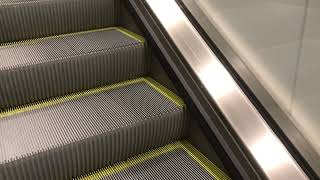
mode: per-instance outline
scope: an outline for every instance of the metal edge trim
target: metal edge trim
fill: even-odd
[[[193,24],[202,36],[207,42],[211,49],[216,52],[223,62],[226,67],[229,67],[230,72],[234,75],[238,83],[259,111],[264,117],[269,126],[273,129],[278,136],[291,153],[294,154],[294,157],[297,161],[308,174],[310,177],[319,177],[320,175],[320,157],[301,133],[294,125],[288,116],[256,78],[253,74],[228,44],[212,24],[206,22],[210,22],[199,10],[193,1],[189,1],[177,0],[177,1],[181,7],[188,16]],[[194,12],[198,13],[201,18],[196,20],[194,17]],[[203,23],[208,23],[207,27],[202,27]],[[205,32],[210,28],[211,32]],[[188,5],[183,3],[188,3]]]
[[[228,167],[227,170],[232,177],[239,179],[266,179],[266,177],[257,165],[254,160],[243,146],[239,139],[234,132],[224,120],[225,118],[213,102],[208,99],[208,93],[204,91],[197,79],[187,66],[183,57],[167,34],[144,0],[129,0],[128,5],[131,12],[137,19],[137,23],[143,27],[149,44],[156,48],[157,55],[161,57],[161,61],[171,79],[178,81],[175,85],[179,90],[183,92],[182,96],[187,100],[188,105],[197,108],[195,109],[190,109],[196,113],[200,113],[205,121],[199,120],[199,121],[203,126],[202,130],[205,132],[207,137],[210,137],[210,143],[219,149],[219,153],[224,161],[224,166]]]
[[[183,13],[175,1],[171,0],[163,0],[161,1],[151,0],[146,1],[178,48],[188,62],[190,66],[198,76],[201,81],[219,107],[226,116],[229,122],[236,131],[243,142],[269,178],[276,179],[283,176],[301,179],[308,179],[306,175],[298,165],[294,159],[271,129],[257,110],[232,77],[191,24],[188,19]],[[250,127],[249,129],[241,125],[243,122],[250,123],[258,127],[251,128],[255,133],[250,132]],[[275,152],[270,148],[268,153],[264,148],[271,144],[276,147]],[[274,166],[280,166],[285,169],[280,171]],[[282,158],[278,160],[271,157],[278,157],[279,153]],[[223,82],[219,87],[215,85],[219,81]],[[274,161],[272,162],[264,158],[266,156]],[[239,114],[236,109],[239,108],[242,109]],[[211,72],[212,77],[207,77]],[[236,106],[231,104],[236,101]],[[220,75],[219,79],[213,79]],[[267,153],[262,155],[260,151]],[[210,84],[211,80],[216,82]],[[245,115],[240,113],[245,111]],[[241,123],[238,122],[241,118]],[[213,73],[220,73],[218,74],[212,74]]]

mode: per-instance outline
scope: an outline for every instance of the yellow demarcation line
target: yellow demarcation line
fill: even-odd
[[[178,149],[182,149],[187,152],[190,157],[194,159],[197,163],[213,177],[218,180],[230,180],[230,178],[226,175],[203,155],[196,149],[190,144],[186,141],[179,141],[174,143],[167,145],[137,156],[126,161],[115,164],[115,165],[104,168],[86,175],[74,179],[79,180],[97,180],[114,174],[119,173],[129,168],[142,163],[151,159],[155,158],[164,154]]]
[[[151,78],[148,77],[144,79],[144,80],[147,84],[156,90],[168,99],[173,102],[179,107],[181,108],[185,106],[185,104],[183,100],[178,96],[168,89],[157,82]]]
[[[161,94],[174,103],[179,107],[182,108],[185,106],[182,99],[166,88],[152,79],[150,78],[137,78],[139,79],[135,79],[122,82],[97,88],[91,89],[86,91],[80,92],[75,93],[60,97],[49,99],[19,107],[6,110],[5,111],[0,113],[0,118],[6,117],[38,109],[43,108],[68,101],[91,95],[116,89],[140,82],[143,82],[147,84]]]
[[[122,27],[115,27],[115,29],[121,32],[129,37],[133,38],[134,39],[143,44],[144,42],[145,44],[145,39],[141,36],[135,33],[133,33],[133,32],[126,29]]]
[[[107,28],[97,29],[85,31],[70,33],[58,35],[56,35],[45,37],[37,38],[26,40],[0,44],[0,48],[4,48],[13,47],[19,45],[28,44],[32,44],[45,40],[53,39],[57,38],[66,37],[84,34],[90,33],[97,32],[105,31],[116,30],[129,37],[136,40],[140,43],[144,44],[145,40],[143,37],[124,28],[120,27],[109,27]]]
[[[125,170],[129,168],[142,163],[146,161],[154,158],[166,153],[174,150],[178,148],[177,144],[169,144],[167,146],[153,150],[149,152],[135,157],[123,162],[118,163],[112,166],[108,167],[102,169],[91,173],[87,175],[85,175],[75,179],[82,180],[92,180],[101,179],[101,178],[115,174]]]
[[[212,176],[216,179],[219,180],[231,180],[231,178],[230,178],[214,164],[201,153],[194,147],[186,141],[182,141],[181,149],[182,147],[196,162]]]

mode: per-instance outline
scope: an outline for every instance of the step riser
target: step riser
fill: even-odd
[[[116,130],[113,132],[88,139],[64,147],[60,147],[52,150],[25,158],[0,166],[0,179],[6,180],[13,179],[35,180],[38,179],[69,179],[113,164],[160,146],[170,143],[183,137],[186,130],[187,122],[186,114],[183,109],[154,119],[153,120],[137,124],[128,128],[123,128]]]
[[[0,71],[0,95],[1,109],[6,109],[54,97],[64,96],[63,95],[88,89],[139,77],[146,74],[148,67],[148,62],[146,61],[144,47],[142,46],[137,46],[124,49],[121,49],[108,52],[101,52],[93,55],[64,59],[63,61],[46,63]]]
[[[0,46],[0,110],[7,109],[39,101],[62,96],[72,93],[123,81],[140,77],[145,75],[148,69],[148,62],[143,41],[140,37],[124,29],[118,28],[108,28],[102,29],[50,37],[4,46]]]
[[[18,1],[1,1],[0,4],[0,43],[12,42],[16,41],[55,35],[100,28],[119,25],[118,21],[120,10],[120,0],[57,0],[31,1],[22,0]]]

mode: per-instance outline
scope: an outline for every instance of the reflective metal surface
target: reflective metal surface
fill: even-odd
[[[146,1],[180,51],[220,109],[224,114],[231,125],[242,141],[268,178],[273,179],[308,179],[308,178],[281,142],[266,123],[259,113],[228,72],[192,25],[174,0],[146,0]]]
[[[216,27],[217,23],[210,18],[214,18],[209,15],[210,14],[217,10],[214,9],[206,11],[202,8],[208,8],[204,2],[215,6],[217,2],[227,3],[233,0],[210,0],[208,1],[180,0],[178,1],[179,6],[183,5],[182,9],[187,9],[199,24],[195,29],[202,28],[205,34],[200,33],[203,38],[206,34],[210,38],[205,40],[215,46],[210,46],[212,49],[216,47],[222,53],[225,59],[236,72],[240,78],[251,91],[245,93],[253,93],[253,96],[259,101],[259,105],[262,111],[265,110],[270,116],[268,124],[277,124],[273,127],[279,127],[288,139],[286,146],[290,153],[294,153],[295,158],[300,160],[300,166],[305,166],[301,169],[307,170],[310,175],[308,176],[320,177],[320,156],[310,142],[310,139],[303,135],[298,126],[295,125],[292,118],[284,110],[281,106],[262,84],[245,63],[244,59],[237,53],[230,43],[228,36],[221,32],[221,26]],[[272,1],[280,6],[281,6],[279,1]],[[272,14],[273,17],[280,16],[282,15]],[[283,18],[293,18],[290,16],[280,17]],[[239,3],[244,1],[249,2],[248,0],[240,0]],[[307,6],[306,2],[300,2],[306,6]],[[255,6],[248,9],[255,10]],[[227,16],[223,12],[221,17]],[[247,15],[255,13],[246,13],[241,11]],[[282,73],[285,75],[289,75],[291,73]],[[275,26],[279,26],[279,24],[275,22]],[[317,139],[314,143],[320,143]],[[289,27],[284,24],[285,29]],[[263,4],[264,0],[258,3]],[[273,3],[270,1],[264,4]],[[315,92],[316,87],[311,91]],[[286,10],[286,5],[282,7]],[[220,11],[221,6],[217,7]],[[287,2],[290,3],[294,3],[293,1]],[[200,8],[199,4],[203,4]],[[276,62],[271,60],[270,60],[270,62]],[[268,7],[272,9],[272,6]],[[291,22],[289,20],[285,22]],[[316,109],[319,106],[315,106]],[[288,149],[290,145],[291,149]],[[307,83],[311,80],[310,78]],[[282,13],[281,11],[277,13]]]

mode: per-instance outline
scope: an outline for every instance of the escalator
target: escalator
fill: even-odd
[[[0,110],[0,180],[23,179],[187,179],[230,179],[219,169],[222,165],[209,156],[215,153],[210,145],[206,148],[201,148],[207,143],[204,137],[199,143],[188,137],[198,133],[194,131],[195,116],[189,110],[188,105],[178,96],[179,92],[173,86],[170,80],[161,69],[148,44],[132,21],[121,0],[43,0],[39,1],[29,0],[1,0],[0,5]],[[160,71],[161,75],[157,75],[156,71]]]

